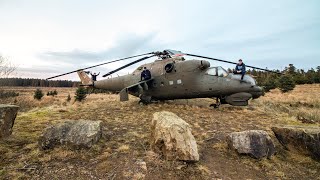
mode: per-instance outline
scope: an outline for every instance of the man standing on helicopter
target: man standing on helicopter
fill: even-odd
[[[97,81],[97,76],[99,76],[100,72],[98,74],[94,73],[92,73],[94,74],[90,73],[92,80],[93,81]]]
[[[234,74],[241,74],[242,76],[241,75],[241,79],[242,81],[246,72],[246,68],[244,62],[243,64],[242,59],[239,59],[238,64],[237,64],[235,69]]]

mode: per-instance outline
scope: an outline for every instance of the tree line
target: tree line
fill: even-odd
[[[77,87],[80,83],[81,82],[62,80],[49,80],[51,81],[41,79],[23,78],[0,78],[0,86],[13,86],[32,87]]]
[[[272,73],[263,71],[249,70],[248,69],[247,74],[249,74],[253,76],[256,80],[258,85],[264,87],[265,91],[267,92],[272,89],[279,88],[284,92],[291,90],[294,88],[295,84],[309,84],[320,83],[320,66],[317,66],[317,68],[312,68],[306,71],[302,69],[298,69],[292,64],[288,64],[290,65],[283,70],[284,71],[276,70],[274,71],[282,73],[282,75],[280,74]],[[284,88],[280,87],[283,86]]]

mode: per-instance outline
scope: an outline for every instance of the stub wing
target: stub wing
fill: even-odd
[[[140,81],[140,82],[129,86],[121,90],[119,94],[120,96],[120,101],[128,101],[129,99],[129,93],[132,94],[136,95],[134,96],[139,96],[144,93],[143,92],[148,90],[151,86],[151,84],[153,80],[153,78],[150,79],[145,81]]]

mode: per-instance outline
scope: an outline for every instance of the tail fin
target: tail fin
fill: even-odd
[[[87,86],[92,86],[93,84],[93,82],[91,78],[82,70],[78,71],[77,70],[78,75],[81,80],[82,85]]]

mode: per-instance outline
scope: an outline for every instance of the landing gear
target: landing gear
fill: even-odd
[[[140,106],[147,105],[148,103],[142,100],[141,99],[138,103]]]
[[[210,107],[216,108],[215,109],[220,107],[221,104],[220,99],[221,98],[216,98],[216,103],[214,104],[210,104]]]

